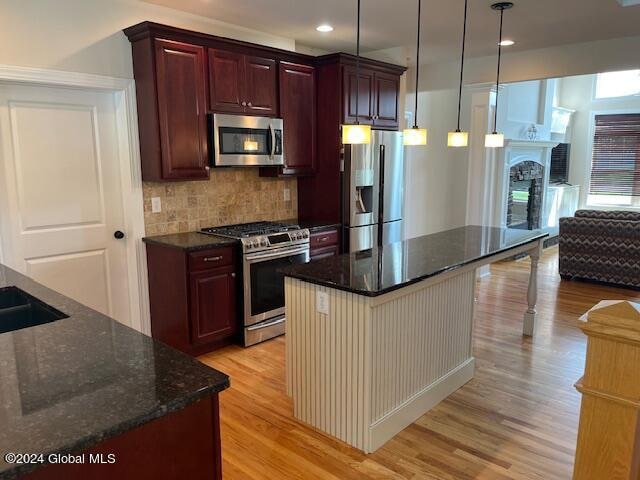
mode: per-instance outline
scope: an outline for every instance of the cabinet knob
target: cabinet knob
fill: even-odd
[[[236,277],[236,273],[234,271],[232,274],[231,272],[231,277],[234,278]]]
[[[241,105],[243,106],[247,106],[247,103],[244,101],[242,101]]]
[[[248,106],[251,107],[252,107],[252,102],[248,102]]]

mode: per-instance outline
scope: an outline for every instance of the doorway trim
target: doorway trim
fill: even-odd
[[[146,253],[142,239],[145,234],[141,167],[138,138],[135,81],[131,79],[73,72],[7,65],[0,64],[0,83],[52,86],[114,92],[122,200],[124,215],[124,227],[130,240],[127,244],[126,249],[129,286],[130,314],[132,327],[147,335],[151,335]],[[0,262],[2,259],[2,242],[0,242]]]

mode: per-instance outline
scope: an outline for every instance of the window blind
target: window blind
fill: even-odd
[[[640,113],[636,114],[626,114],[596,115],[590,188],[590,195],[611,195],[640,196]]]

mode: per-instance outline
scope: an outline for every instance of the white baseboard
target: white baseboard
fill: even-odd
[[[472,357],[416,394],[372,425],[369,430],[369,447],[364,453],[372,453],[397,434],[473,378],[476,360]]]

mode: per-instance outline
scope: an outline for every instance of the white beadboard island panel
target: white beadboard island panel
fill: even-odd
[[[393,292],[376,297],[368,297],[309,283],[289,277],[285,278],[287,327],[286,336],[287,388],[294,401],[294,416],[299,419],[367,453],[373,452],[400,431],[472,378],[474,365],[471,349],[474,301],[475,267],[432,278]],[[329,297],[330,307],[328,315],[316,312],[316,294],[324,291]]]

